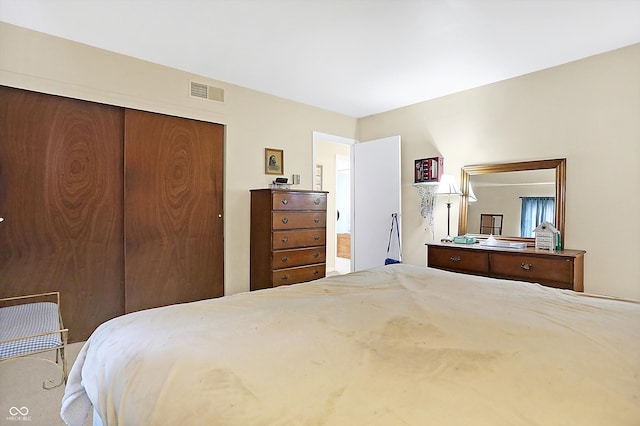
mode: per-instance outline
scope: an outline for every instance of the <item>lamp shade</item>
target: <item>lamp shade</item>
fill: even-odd
[[[440,184],[435,194],[442,195],[451,195],[455,194],[458,195],[462,195],[461,191],[453,176],[444,174],[441,178]]]

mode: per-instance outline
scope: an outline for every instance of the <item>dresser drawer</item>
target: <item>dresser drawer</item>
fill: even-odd
[[[272,267],[274,269],[279,269],[325,262],[326,256],[326,249],[324,245],[319,247],[315,247],[303,249],[289,250],[281,250],[273,252]]]
[[[326,210],[327,206],[327,201],[326,194],[322,193],[306,193],[284,192],[273,192],[273,210]]]
[[[316,229],[283,231],[274,231],[273,234],[272,246],[273,250],[277,250],[302,247],[324,246],[326,243],[326,232],[325,228],[320,228]]]
[[[319,227],[324,228],[326,225],[326,211],[303,212],[281,211],[273,212],[272,221],[273,230],[285,229],[308,228],[315,228]]]
[[[488,273],[489,269],[489,261],[487,253],[479,251],[467,250],[462,250],[454,248],[430,246],[428,254],[428,266],[431,267],[454,271],[458,271],[484,275]]]
[[[314,280],[325,277],[325,264],[314,265],[294,268],[290,268],[274,271],[272,274],[272,286],[276,286],[300,283]]]
[[[492,276],[516,279],[550,285],[554,287],[572,289],[573,278],[574,263],[572,258],[551,257],[518,255],[498,253],[490,253],[490,272]]]
[[[576,250],[566,249],[558,251],[548,252],[529,248],[518,250],[493,247],[488,247],[430,243],[428,247],[428,266],[461,273],[480,275],[496,278],[533,282],[551,287],[574,290],[579,292],[584,291],[584,250]]]

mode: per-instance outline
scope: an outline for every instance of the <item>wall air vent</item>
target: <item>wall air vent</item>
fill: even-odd
[[[215,100],[215,101],[224,102],[224,89],[195,82],[190,82],[190,94],[192,97],[196,97],[204,99]]]

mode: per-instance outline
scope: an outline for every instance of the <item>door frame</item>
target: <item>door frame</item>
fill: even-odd
[[[350,214],[351,225],[353,228],[354,220],[354,213],[353,209],[354,203],[354,151],[353,146],[360,141],[357,140],[321,132],[313,131],[312,134],[312,165],[310,173],[310,182],[312,182],[312,189],[315,179],[316,157],[316,142],[330,142],[349,145],[350,147],[349,155],[350,159],[350,207],[351,205]],[[352,238],[350,248],[351,259],[350,266],[350,270],[353,271],[353,258],[354,254],[353,249],[353,240]]]

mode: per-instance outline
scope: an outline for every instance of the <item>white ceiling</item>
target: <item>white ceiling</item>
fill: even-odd
[[[0,0],[0,20],[6,22],[301,102],[356,117],[362,117],[506,79],[640,42],[640,0],[181,0]]]

